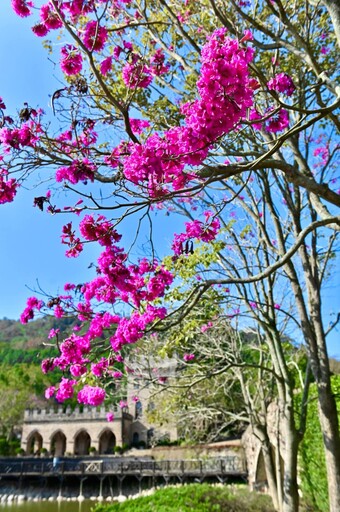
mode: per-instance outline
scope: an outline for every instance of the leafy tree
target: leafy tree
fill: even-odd
[[[0,392],[1,396],[0,407],[0,433],[8,442],[12,440],[16,428],[22,425],[25,409],[39,402],[49,381],[46,377],[41,374],[40,367],[36,365],[19,364],[9,365],[3,362],[0,366]]]
[[[283,406],[286,425],[290,425],[292,458],[281,510],[297,510],[297,493],[293,490],[297,437],[297,426],[293,423],[291,373],[284,349],[281,345],[277,320],[285,322],[275,306],[278,289],[292,290],[295,302],[287,312],[302,333],[318,389],[319,411],[324,439],[331,511],[340,509],[340,441],[336,405],[332,395],[324,325],[321,308],[322,285],[339,228],[337,177],[339,88],[337,58],[340,40],[340,6],[336,0],[284,2],[280,0],[184,2],[159,0],[90,0],[86,2],[53,0],[40,7],[40,18],[32,28],[36,35],[43,37],[55,30],[61,30],[60,65],[66,84],[52,95],[53,122],[40,111],[26,104],[15,118],[7,115],[4,101],[0,101],[2,125],[0,133],[3,155],[0,179],[0,203],[12,201],[21,182],[38,169],[52,179],[52,188],[34,199],[35,206],[52,214],[64,213],[79,221],[79,234],[71,219],[64,225],[62,237],[67,257],[76,257],[88,243],[97,243],[104,248],[86,284],[67,283],[64,295],[43,298],[30,297],[21,321],[31,320],[36,312],[52,311],[57,318],[75,314],[84,328],[62,341],[55,329],[49,334],[56,339],[61,355],[44,363],[45,372],[57,367],[71,370],[72,380],[63,378],[58,388],[50,388],[48,394],[61,401],[70,397],[76,388],[79,402],[98,406],[109,390],[98,385],[104,376],[122,378],[111,367],[123,352],[152,329],[166,329],[176,322],[189,333],[231,304],[228,292],[214,288],[233,284],[238,292],[232,299],[240,302],[233,315],[248,315],[258,322],[265,337]],[[181,233],[174,236],[171,259],[161,263],[156,254],[164,255],[164,246],[153,239],[152,224],[157,209],[182,211],[191,218]],[[149,226],[149,244],[144,250],[148,257],[132,261],[131,251],[120,248],[117,228],[128,216],[136,221],[136,242]],[[238,217],[247,212],[254,222],[234,232],[229,205],[239,201]],[[33,13],[31,1],[11,0],[19,17]],[[236,250],[237,264],[229,260],[225,236]],[[205,318],[188,319],[197,305],[203,310]],[[190,268],[179,269],[185,257],[196,263]],[[46,43],[54,59],[60,44]],[[57,194],[60,186],[68,191],[64,204]],[[326,228],[332,231],[325,244],[322,236]],[[165,306],[165,293],[172,285],[172,291]],[[184,287],[178,286],[178,278],[186,279]],[[270,236],[275,231],[275,244]]]

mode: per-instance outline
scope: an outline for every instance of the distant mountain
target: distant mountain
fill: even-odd
[[[40,347],[48,341],[48,335],[50,330],[59,328],[61,333],[69,331],[78,322],[73,318],[58,319],[52,316],[46,316],[23,325],[18,321],[5,318],[0,321],[0,345],[4,348],[4,344],[10,343],[12,349],[23,349]]]

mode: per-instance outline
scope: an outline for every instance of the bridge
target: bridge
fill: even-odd
[[[247,472],[243,460],[236,456],[225,456],[227,457],[186,460],[161,460],[125,459],[121,458],[84,460],[80,459],[64,459],[53,462],[53,459],[35,459],[15,461],[11,460],[0,460],[0,477],[46,476],[61,476],[72,475],[82,477],[89,475],[108,476],[163,477],[175,477],[181,480],[185,477],[203,479],[209,477],[215,477],[220,480],[225,480],[229,477],[247,478]]]
[[[59,460],[44,458],[0,459],[0,491],[11,486],[18,490],[19,494],[25,494],[30,489],[35,488],[36,495],[63,499],[64,495],[82,498],[96,495],[98,500],[109,496],[113,497],[125,494],[135,494],[147,488],[174,483],[213,481],[223,483],[230,481],[247,481],[247,472],[243,458],[236,455],[213,458],[182,460],[158,460],[142,458],[107,457],[101,458],[64,458]]]

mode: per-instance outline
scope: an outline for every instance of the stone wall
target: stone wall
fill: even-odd
[[[25,412],[21,444],[26,453],[34,453],[45,449],[49,452],[60,456],[67,453],[74,454],[86,455],[91,447],[95,448],[98,453],[112,452],[113,447],[117,445],[130,444],[130,426],[132,422],[132,416],[125,411],[118,408],[112,411],[114,415],[114,421],[108,422],[106,416],[107,412],[104,407],[99,408],[85,407],[81,410],[78,406],[73,411],[68,407],[65,411],[61,406],[57,409],[31,410]]]

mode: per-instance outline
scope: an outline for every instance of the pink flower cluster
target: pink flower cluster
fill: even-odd
[[[0,204],[8,203],[13,201],[15,196],[17,192],[18,184],[14,178],[8,179],[8,173],[5,169],[0,169]]]
[[[98,241],[101,246],[109,247],[115,242],[120,241],[121,237],[114,228],[112,224],[102,215],[98,215],[96,218],[92,215],[86,215],[80,223],[80,231],[85,240],[90,241]]]
[[[213,218],[213,213],[209,211],[204,212],[205,218],[205,223],[198,220],[193,220],[195,221],[185,223],[186,229],[185,233],[177,234],[175,235],[173,245],[172,243],[172,248],[176,256],[182,255],[184,251],[183,244],[188,240],[197,239],[205,242],[209,242],[215,239],[218,233],[220,226],[220,222],[217,217]]]
[[[86,329],[84,334],[73,333],[59,345],[60,354],[54,358],[43,361],[42,369],[45,373],[59,367],[63,371],[68,369],[73,377],[79,377],[90,371],[94,377],[100,378],[105,374],[117,379],[122,378],[122,372],[116,368],[110,369],[114,361],[123,361],[118,354],[114,359],[102,358],[94,364],[90,362],[91,343],[105,334],[110,340],[111,349],[118,352],[124,345],[134,343],[142,337],[150,324],[165,317],[166,313],[165,307],[153,306],[152,302],[162,297],[173,280],[173,275],[156,261],[140,260],[137,265],[127,264],[127,254],[114,244],[121,239],[112,223],[103,216],[86,215],[80,224],[80,231],[86,241],[96,241],[105,248],[98,259],[97,276],[92,280],[79,288],[69,283],[65,286],[65,291],[74,293],[74,299],[69,295],[61,295],[50,300],[46,307],[53,308],[55,316],[62,317],[69,311],[76,314]],[[109,312],[95,313],[94,309],[98,301],[112,305],[118,300],[137,306],[141,311],[136,311],[128,318],[110,314]],[[75,235],[71,222],[63,228],[63,242],[68,244],[71,251],[79,252],[83,242]],[[92,405],[101,400],[102,392],[87,389],[77,397],[84,403]],[[43,303],[32,297],[21,319],[25,323],[34,316],[34,311],[42,309]],[[81,301],[76,304],[74,300],[81,290]]]
[[[186,353],[183,355],[183,359],[185,362],[189,362],[195,359],[195,355],[192,353]]]
[[[83,249],[83,245],[81,242],[80,238],[76,236],[75,232],[72,227],[72,223],[71,222],[63,226],[62,231],[61,239],[63,244],[68,245],[69,249],[65,253],[67,257],[77,257],[81,253]]]
[[[82,60],[83,62],[82,56],[79,50],[73,45],[68,44],[61,48],[61,56],[60,65],[62,70],[65,74],[69,76],[78,74],[82,69]]]
[[[268,89],[277,91],[278,92],[282,93],[288,96],[290,96],[294,93],[295,89],[295,86],[291,77],[288,75],[284,73],[279,73],[274,77],[270,80],[267,82]]]
[[[5,151],[9,152],[11,148],[19,150],[23,147],[35,147],[39,140],[39,136],[41,132],[41,125],[33,120],[27,122],[22,124],[20,128],[12,128],[4,127],[0,129],[0,141],[5,147]]]
[[[66,378],[62,377],[60,382],[58,388],[51,386],[45,390],[45,398],[49,399],[55,396],[56,400],[61,403],[68,399],[73,397],[74,391],[74,386],[78,383],[74,380],[70,380]]]
[[[138,60],[135,62],[126,64],[123,68],[122,73],[122,77],[125,84],[128,88],[145,88],[149,86],[153,79],[150,67],[143,63]]]
[[[147,183],[148,190],[151,197],[157,197],[167,193],[170,184],[175,191],[181,189],[194,177],[193,173],[184,172],[185,165],[199,165],[206,158],[209,148],[218,138],[232,130],[241,119],[245,117],[247,110],[253,103],[253,93],[258,84],[250,78],[248,67],[253,57],[254,52],[250,47],[245,48],[240,45],[238,41],[227,37],[225,29],[219,29],[212,34],[202,51],[202,65],[199,79],[197,85],[200,98],[192,103],[183,105],[181,110],[185,117],[185,122],[183,126],[170,129],[161,135],[156,133],[150,136],[143,145],[138,144],[130,145],[129,149],[130,153],[124,160],[124,174],[126,178],[136,184]]]
[[[276,133],[282,131],[288,127],[289,125],[289,116],[288,111],[282,108],[268,119],[265,124],[265,127],[268,132]]]
[[[39,300],[35,297],[31,297],[27,299],[27,303],[26,307],[20,317],[20,319],[21,323],[26,324],[30,320],[34,318],[34,312],[35,310],[40,311],[44,304],[43,301]]]
[[[148,121],[140,119],[137,119],[131,118],[130,121],[131,128],[134,133],[139,134],[143,132],[144,130],[145,129],[150,127],[150,123]]]
[[[106,416],[107,421],[109,422],[113,422],[114,420],[114,414],[110,412],[108,412]]]
[[[94,180],[94,174],[96,171],[96,166],[92,163],[86,158],[82,160],[73,160],[71,164],[67,166],[59,168],[56,172],[56,181],[59,182],[66,180],[73,184],[76,184],[80,181],[86,183],[89,179],[92,183]]]
[[[31,8],[33,7],[33,3],[32,1],[24,0],[11,0],[11,4],[14,11],[18,16],[23,17],[27,17],[32,14]]]
[[[96,406],[96,407],[100,405],[104,402],[106,394],[105,390],[102,388],[93,386],[85,385],[78,393],[77,397],[78,403],[82,403],[87,405]]]
[[[102,26],[101,27],[97,21],[89,21],[86,25],[83,40],[85,47],[90,51],[100,51],[103,49],[108,38],[108,33],[106,28]]]
[[[168,72],[169,70],[169,65],[165,64],[165,55],[162,49],[157,49],[153,55],[151,56],[150,61],[151,70],[154,75],[159,76]]]

